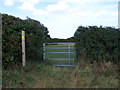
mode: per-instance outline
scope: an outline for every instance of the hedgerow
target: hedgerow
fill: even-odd
[[[14,64],[18,62],[19,64],[22,60],[22,56],[21,45],[21,31],[23,30],[25,31],[26,45],[26,61],[30,60],[34,61],[36,60],[41,61],[42,59],[42,53],[43,55],[42,47],[44,40],[46,33],[45,35],[46,27],[44,27],[44,25],[37,21],[29,18],[25,20],[23,20],[19,18],[17,18],[13,16],[5,14],[2,14],[2,59],[3,67],[7,67],[10,64]]]
[[[100,26],[100,27],[95,26],[91,26],[87,27],[79,26],[77,30],[74,35],[76,44],[76,50],[77,58],[80,58],[84,56],[90,60],[90,62],[97,61],[102,61],[100,60],[107,61],[118,62],[118,57],[120,54],[120,47],[119,49],[120,45],[120,34],[119,30],[111,27],[104,27]]]
[[[51,38],[45,41],[48,42],[74,42],[74,37],[69,37],[71,38],[63,39],[55,38]]]

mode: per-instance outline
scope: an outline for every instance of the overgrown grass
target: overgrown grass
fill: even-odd
[[[118,77],[116,69],[117,71],[117,66],[111,63],[105,63],[107,62],[102,63],[103,67],[98,67],[98,63],[96,62],[92,64],[89,63],[81,60],[82,61],[78,63],[80,64],[74,67],[57,67],[46,65],[41,64],[37,62],[27,62],[27,64],[25,68],[24,68],[21,66],[17,66],[17,65],[6,70],[3,69],[3,88],[118,88]]]

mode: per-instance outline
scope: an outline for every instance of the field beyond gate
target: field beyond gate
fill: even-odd
[[[44,45],[44,63],[47,64],[57,66],[74,66],[75,54],[75,52],[74,43],[47,43],[45,44]]]

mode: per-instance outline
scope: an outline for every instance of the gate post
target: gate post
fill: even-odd
[[[68,44],[68,63],[70,66],[70,44]]]
[[[46,63],[45,58],[46,60],[46,53],[45,42],[43,45],[43,59],[44,65]]]

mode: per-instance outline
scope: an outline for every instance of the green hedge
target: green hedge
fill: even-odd
[[[117,29],[110,27],[104,27],[100,26],[100,27],[95,26],[91,26],[87,27],[79,26],[77,30],[74,35],[76,44],[76,48],[77,58],[79,58],[83,57],[83,55],[87,58],[92,62],[96,60],[96,61],[100,60],[111,61],[116,62],[118,61],[118,57],[120,54],[120,47],[119,49],[120,45],[120,33]]]
[[[44,41],[45,35],[46,26],[45,28],[44,25],[39,22],[35,20],[33,20],[29,18],[25,20],[21,20],[20,18],[17,18],[13,16],[5,14],[2,14],[2,59],[3,67],[6,67],[10,64],[20,63],[22,59],[20,58],[22,58],[21,47],[21,31],[24,30],[26,35],[25,34],[26,42],[26,58],[27,62],[29,60],[36,61],[34,60],[42,61],[42,46]]]
[[[64,39],[54,38],[50,38],[47,40],[46,41],[46,42],[50,42],[48,43],[53,42],[74,42],[74,37],[69,37],[71,38]]]

